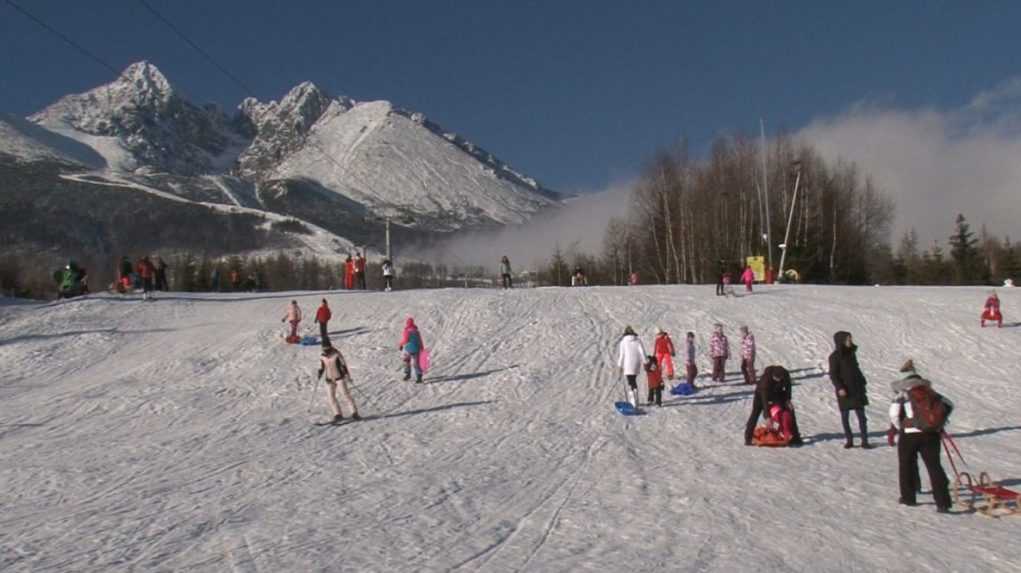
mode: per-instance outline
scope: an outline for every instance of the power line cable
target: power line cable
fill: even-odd
[[[47,31],[53,34],[78,51],[104,68],[112,72],[115,76],[121,74],[118,70],[98,56],[85,48],[70,38],[11,0],[4,0],[8,5]]]

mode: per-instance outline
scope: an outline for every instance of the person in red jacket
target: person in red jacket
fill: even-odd
[[[647,375],[648,397],[647,403],[652,404],[654,401],[657,406],[662,406],[663,375],[659,367],[659,363],[655,357],[651,356],[647,356],[646,362],[644,367]]]
[[[366,259],[361,253],[357,253],[354,262],[354,270],[358,289],[366,290],[366,279],[365,275],[366,267]]]
[[[315,322],[319,324],[321,337],[321,342],[322,346],[326,347],[330,345],[330,342],[328,334],[328,323],[332,316],[332,314],[326,299],[324,298],[321,305],[317,310],[315,318]]]
[[[987,299],[985,303],[983,313],[981,317],[981,325],[984,329],[986,320],[997,322],[998,327],[1002,327],[1002,314],[1000,308],[1000,302],[995,291],[993,291]]]
[[[136,272],[142,280],[143,300],[147,300],[152,297],[151,292],[154,289],[155,267],[148,256],[144,256],[136,263]]]
[[[657,328],[655,342],[654,350],[656,362],[659,367],[659,372],[668,379],[673,380],[675,373],[672,359],[676,354],[674,346],[670,337],[662,328]]]
[[[350,254],[346,259],[343,266],[344,276],[344,288],[351,291],[354,287],[354,263]]]

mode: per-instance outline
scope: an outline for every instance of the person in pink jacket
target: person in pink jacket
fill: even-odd
[[[726,373],[725,368],[726,362],[729,358],[729,342],[723,331],[723,324],[717,323],[714,328],[714,331],[710,339],[709,348],[713,365],[712,378],[713,382],[724,382]]]
[[[747,292],[752,292],[755,276],[754,272],[750,266],[746,266],[741,276],[741,281],[745,284]]]
[[[286,315],[281,322],[288,322],[291,326],[291,331],[288,337],[289,341],[296,339],[298,326],[303,316],[296,300],[292,300],[288,306]]]
[[[1002,322],[1003,318],[1000,308],[1000,302],[998,296],[994,290],[987,299],[984,306],[983,313],[981,317],[981,325],[984,329],[986,320],[997,322],[998,327],[1002,327]]]
[[[408,315],[399,348],[402,352],[402,357],[405,365],[404,376],[405,381],[409,380],[413,370],[416,378],[416,383],[422,383],[424,374],[421,361],[421,354],[425,349],[425,345],[417,326],[411,316]]]
[[[754,336],[747,326],[741,326],[740,331],[742,335],[741,344],[741,370],[746,384],[754,384],[757,382],[755,367],[756,345]]]

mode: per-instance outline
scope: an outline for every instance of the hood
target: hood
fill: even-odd
[[[406,321],[405,329],[406,328],[417,328],[413,318],[412,317],[408,317]]]
[[[844,331],[839,331],[834,334],[834,341],[835,345],[838,350],[842,350],[846,349],[846,342],[849,337],[851,337],[851,333]],[[851,345],[853,346],[849,349],[853,351],[856,349],[856,346]]]

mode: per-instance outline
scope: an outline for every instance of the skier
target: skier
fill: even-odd
[[[854,444],[849,421],[850,411],[854,411],[858,420],[862,449],[869,449],[865,408],[868,404],[867,389],[867,381],[860,368],[856,353],[858,347],[853,342],[852,335],[844,330],[834,334],[835,349],[829,357],[829,375],[836,392],[838,404],[841,414],[841,421],[846,440],[844,448],[852,448]]]
[[[509,259],[506,255],[501,258],[500,265],[500,272],[502,280],[502,288],[507,289],[512,288],[512,273]]]
[[[631,326],[626,326],[623,336],[618,345],[618,357],[617,361],[618,375],[623,375],[626,379],[629,391],[628,400],[633,406],[637,407],[637,377],[642,370],[647,353]]]
[[[783,366],[773,365],[765,368],[762,376],[757,383],[752,410],[746,425],[744,439],[746,447],[753,445],[752,440],[759,416],[770,418],[774,413],[779,421],[783,436],[790,446],[798,446],[803,443],[798,428],[792,402],[792,386],[789,372]],[[779,411],[774,410],[774,406],[778,407]]]
[[[750,294],[753,290],[753,286],[755,275],[750,265],[747,265],[744,270],[741,276],[741,281],[745,284],[746,290]]]
[[[152,297],[151,292],[154,288],[155,268],[148,256],[143,256],[138,262],[136,266],[136,271],[142,282],[143,300],[148,300]]]
[[[657,363],[659,372],[668,379],[672,380],[675,375],[673,362],[672,358],[676,356],[675,348],[669,335],[661,328],[657,327],[654,347],[655,357]]]
[[[729,342],[723,331],[723,325],[717,322],[714,326],[714,331],[710,339],[710,355],[713,363],[712,380],[721,383],[725,381],[726,372],[725,368],[726,362],[729,358]]]
[[[356,421],[361,419],[351,395],[348,384],[350,380],[350,373],[345,360],[339,351],[324,341],[322,354],[320,358],[320,368],[317,376],[317,380],[326,374],[326,382],[328,389],[327,398],[334,415],[332,423],[340,422],[343,418],[342,409],[338,403],[336,394],[339,385],[342,400],[351,412],[351,418]]]
[[[686,375],[686,380],[693,390],[696,389],[695,384],[695,380],[698,372],[696,362],[696,355],[695,336],[694,332],[689,331],[686,335],[686,355],[685,359]]]
[[[739,327],[742,335],[741,344],[741,369],[745,384],[756,384],[755,362],[756,354],[756,345],[754,336],[750,331],[747,325]]]
[[[409,381],[413,370],[415,375],[417,384],[422,383],[423,375],[420,362],[421,352],[425,349],[423,340],[417,326],[414,321],[413,317],[408,315],[399,348],[402,352],[402,359],[405,365],[404,370],[404,381]]]
[[[392,263],[388,258],[382,262],[382,268],[384,287],[384,292],[390,292],[392,289],[394,271]]]
[[[291,326],[291,330],[289,336],[285,339],[290,343],[297,343],[299,340],[297,333],[298,326],[302,318],[302,313],[296,300],[292,300],[288,306],[285,317],[282,318],[281,322],[288,322]]]
[[[644,365],[647,377],[648,398],[647,401],[651,405],[654,401],[657,406],[662,406],[663,375],[658,362],[654,356],[648,356]]]
[[[948,479],[940,461],[940,449],[942,429],[953,410],[953,403],[931,389],[931,382],[913,374],[900,381],[896,387],[899,391],[889,409],[891,427],[887,437],[891,442],[897,437],[900,499],[899,504],[915,507],[918,475],[918,457],[920,454],[930,476],[931,487],[938,513],[948,513],[951,506]],[[913,363],[909,360],[901,370],[907,369],[914,374]]]
[[[331,311],[325,298],[323,298],[321,306],[317,310],[315,318],[315,322],[319,324],[321,339],[321,344],[325,347],[330,345],[330,342],[328,332],[328,323],[332,316]]]
[[[357,285],[360,290],[366,290],[366,279],[365,275],[366,265],[366,260],[360,252],[358,252],[354,261],[354,268]]]
[[[1002,327],[1002,322],[1003,320],[1000,308],[1000,302],[997,293],[993,290],[985,303],[983,313],[981,317],[981,325],[984,329],[986,320],[997,322],[998,327]]]

